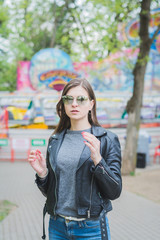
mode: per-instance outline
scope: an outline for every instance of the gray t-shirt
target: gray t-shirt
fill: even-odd
[[[58,198],[57,207],[57,214],[62,215],[68,216],[77,217],[76,203],[75,196],[76,173],[76,171],[81,154],[85,145],[84,141],[84,139],[81,133],[84,131],[75,131],[67,130],[63,141],[57,157],[57,169],[59,180]],[[91,133],[91,129],[86,129],[88,130],[83,130]]]

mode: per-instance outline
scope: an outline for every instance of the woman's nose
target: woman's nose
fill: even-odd
[[[77,106],[78,105],[75,97],[73,100],[73,101],[72,105],[75,106]]]

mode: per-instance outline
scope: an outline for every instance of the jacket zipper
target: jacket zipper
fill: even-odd
[[[112,178],[104,168],[101,164],[100,167],[102,168],[103,172],[103,174],[107,174],[112,181],[113,181],[118,185],[120,184],[113,178]]]
[[[55,193],[54,191],[55,195],[55,204],[53,210],[54,215],[56,215],[56,211],[55,211],[57,203],[57,191],[56,193],[57,185],[57,179],[55,171],[52,169],[54,169],[51,163],[51,159],[50,159],[49,159],[52,170],[55,176]],[[51,156],[49,157],[51,158]]]
[[[87,215],[89,219],[90,217],[91,207],[92,195],[93,189],[93,185],[94,175],[92,175],[91,184],[90,198],[90,203],[89,208],[87,212]]]
[[[54,170],[55,178],[55,183],[56,181],[55,186],[55,200],[54,211],[54,215],[56,215],[56,211],[55,211],[57,203],[57,191],[56,193],[57,185],[57,178]]]

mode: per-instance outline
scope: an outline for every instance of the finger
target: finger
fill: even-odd
[[[42,156],[42,155],[41,151],[37,149],[36,152],[36,156]]]
[[[88,142],[94,146],[95,146],[99,143],[95,140],[97,139],[93,139],[95,138],[89,136],[83,135],[84,139],[88,141]]]
[[[36,154],[36,150],[31,150],[30,153],[30,155],[32,155]]]
[[[82,132],[82,136],[85,137],[87,137],[95,141],[99,141],[94,135],[87,132]]]
[[[82,135],[84,138],[88,138],[93,139],[93,135],[83,132],[82,131]]]
[[[34,155],[29,155],[29,159],[33,159],[37,157]]]
[[[97,139],[94,135],[88,132],[82,132],[82,136],[83,135],[96,139]]]
[[[36,153],[42,154],[41,153],[41,152],[38,148],[36,151]]]
[[[30,156],[28,159],[28,162],[32,162],[36,161],[36,158],[34,157],[31,158]]]
[[[85,144],[89,147],[91,152],[94,154],[95,152],[95,148],[88,142],[84,141]]]
[[[36,149],[36,158],[39,160],[41,160],[42,156],[40,155],[42,155],[40,151],[39,150],[37,151]]]
[[[34,150],[33,149],[30,153],[29,158],[28,156],[28,161],[35,161],[36,159],[36,151]]]
[[[90,143],[93,147],[96,145],[93,140],[88,138],[89,137],[85,137],[83,138],[87,141],[86,142]]]
[[[35,158],[36,158],[36,154],[30,154],[28,158],[32,158],[30,159]]]
[[[88,132],[83,131],[82,134],[84,134],[90,136],[88,135],[93,136],[94,136],[94,135]]]
[[[37,153],[36,157],[38,161],[42,161],[41,162],[45,161],[45,159],[43,155],[38,153]]]

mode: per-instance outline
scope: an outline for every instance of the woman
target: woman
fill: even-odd
[[[106,215],[112,208],[110,201],[119,197],[122,189],[121,174],[121,153],[119,141],[115,134],[101,127],[97,121],[96,112],[96,99],[91,86],[87,80],[83,79],[73,79],[64,88],[61,98],[57,105],[57,112],[60,118],[59,123],[49,141],[46,159],[42,155],[39,150],[31,152],[28,160],[33,168],[36,172],[36,183],[43,194],[47,197],[45,209],[50,214],[49,229],[49,240],[72,239],[110,240],[110,234],[107,216]],[[45,239],[45,232],[42,238]]]

